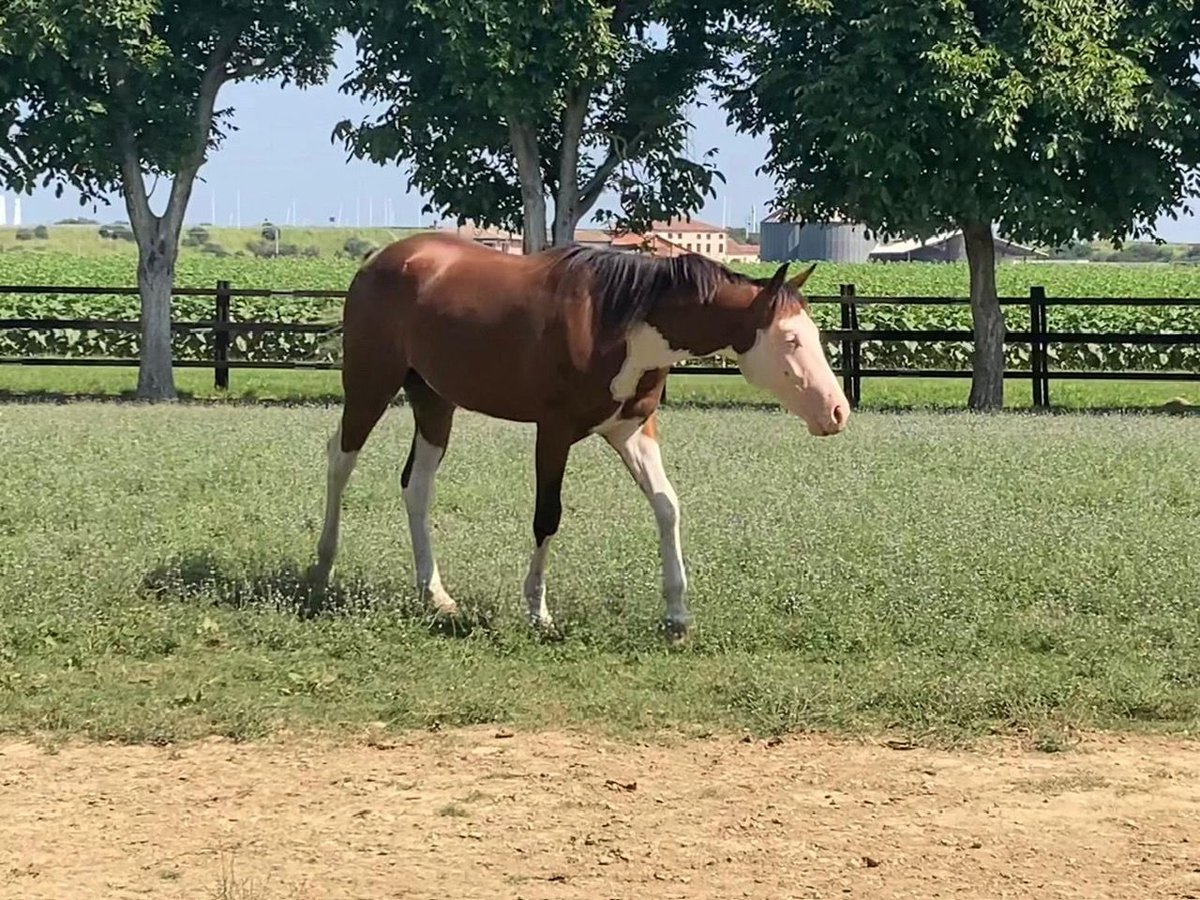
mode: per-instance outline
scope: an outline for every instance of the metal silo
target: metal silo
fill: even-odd
[[[761,258],[765,261],[792,261],[815,260],[843,262],[866,262],[878,241],[867,237],[863,226],[837,219],[829,221],[804,224],[780,219],[773,215],[762,222],[760,228]]]

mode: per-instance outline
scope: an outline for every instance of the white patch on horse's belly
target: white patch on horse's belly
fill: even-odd
[[[626,356],[621,368],[610,384],[610,391],[614,401],[623,402],[634,396],[638,383],[645,372],[656,369],[668,367],[688,358],[689,352],[673,349],[659,332],[650,325],[641,322],[626,337]]]

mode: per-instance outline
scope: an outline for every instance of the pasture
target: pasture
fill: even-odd
[[[565,517],[549,563],[549,603],[562,635],[540,640],[526,626],[519,584],[530,549],[531,430],[461,413],[440,477],[431,522],[444,577],[464,610],[458,622],[437,621],[412,601],[410,558],[398,478],[412,426],[406,409],[390,411],[367,446],[348,491],[334,607],[312,617],[298,613],[321,512],[324,442],[337,413],[321,407],[31,403],[0,405],[0,760],[0,843],[17,854],[0,882],[23,898],[139,896],[269,900],[355,896],[635,896],[928,896],[936,892],[1115,898],[1196,887],[1182,820],[1195,811],[1200,769],[1185,739],[1200,721],[1200,617],[1194,602],[1195,559],[1200,558],[1200,420],[1193,417],[859,412],[846,435],[817,441],[795,420],[765,409],[670,408],[663,415],[665,465],[680,494],[696,630],[688,645],[668,649],[659,635],[658,559],[652,513],[614,455],[597,440],[576,448],[564,488]]]
[[[1200,422],[1192,418],[860,414],[847,436],[811,440],[796,421],[775,412],[671,410],[664,417],[664,456],[680,496],[697,634],[680,652],[667,652],[659,636],[658,557],[652,513],[609,449],[592,440],[576,448],[564,487],[564,520],[551,557],[547,594],[563,639],[542,644],[526,627],[519,589],[532,537],[531,431],[464,414],[439,477],[432,524],[444,578],[464,609],[457,624],[437,623],[412,600],[410,557],[398,476],[411,427],[406,410],[392,410],[368,444],[348,493],[334,610],[311,619],[296,614],[321,515],[324,441],[336,417],[330,409],[6,405],[0,413],[0,448],[6,461],[0,500],[0,729],[132,741],[169,741],[215,734],[254,739],[283,728],[354,729],[377,720],[399,728],[497,723],[511,726],[588,725],[617,731],[743,729],[762,735],[812,729],[891,730],[940,742],[968,739],[995,729],[1033,731],[1049,747],[1075,727],[1188,730],[1200,711],[1200,618],[1194,603]]]
[[[596,439],[575,449],[564,486],[564,519],[549,560],[548,601],[560,633],[541,639],[528,628],[520,589],[532,538],[532,429],[460,414],[438,482],[432,522],[439,564],[463,615],[442,621],[416,603],[399,475],[412,430],[407,409],[392,409],[370,441],[349,487],[331,608],[304,614],[324,486],[324,442],[337,417],[338,373],[235,370],[230,393],[215,392],[210,370],[178,369],[184,404],[154,408],[109,401],[132,391],[134,369],[0,366],[0,395],[74,397],[75,403],[0,404],[0,806],[0,841],[23,862],[0,872],[0,884],[26,898],[139,896],[266,900],[383,895],[589,898],[619,894],[704,897],[1004,895],[1120,897],[1197,891],[1180,821],[1198,808],[1200,770],[1188,740],[1200,722],[1200,620],[1193,589],[1200,544],[1200,418],[1186,414],[963,415],[969,380],[866,379],[862,406],[845,436],[818,442],[739,377],[671,376],[663,419],[664,461],[680,496],[695,632],[687,645],[669,649],[661,638],[657,539],[651,510],[614,455]],[[1002,292],[1044,282],[1052,294],[1198,296],[1197,270],[1185,267],[1002,265]],[[190,249],[180,262],[180,284],[206,287],[223,277],[245,287],[343,288],[353,260],[216,258]],[[814,293],[854,280],[863,294],[953,294],[966,288],[962,266],[818,266]],[[132,260],[115,247],[102,256],[6,252],[2,281],[131,284]],[[1055,381],[1051,396],[1059,409],[1143,409],[1199,399],[1196,384]],[[1057,328],[1195,330],[1195,309],[1056,309]],[[133,315],[130,298],[8,297],[10,315]],[[1186,366],[1192,352],[1080,348],[1059,366]],[[8,353],[129,353],[129,336],[52,334],[44,346],[8,345]],[[866,325],[961,326],[966,311],[937,307],[863,310]],[[877,359],[903,365],[961,365],[966,348],[919,344]],[[248,301],[244,315],[295,321],[320,314],[311,300]],[[304,352],[286,340],[236,348],[265,355]],[[1007,406],[1029,405],[1028,383],[1007,383]],[[180,302],[177,315],[206,317],[208,298]],[[204,357],[211,350],[198,335],[177,349]]]

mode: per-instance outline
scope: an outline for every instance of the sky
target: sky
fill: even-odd
[[[233,106],[234,130],[203,167],[187,215],[187,223],[241,224],[250,226],[266,220],[281,224],[322,225],[339,216],[343,225],[432,225],[435,219],[421,215],[422,197],[408,189],[405,169],[348,159],[344,148],[330,140],[334,125],[343,118],[359,120],[373,111],[371,107],[337,89],[353,65],[354,49],[347,38],[336,55],[336,70],[325,84],[305,90],[292,87],[281,89],[278,82],[231,84],[223,88],[217,106]],[[717,193],[693,218],[736,227],[765,217],[775,190],[771,178],[757,172],[765,157],[769,139],[741,134],[727,124],[725,112],[713,103],[693,110],[693,156],[715,147],[720,151],[715,161],[726,182],[715,182]],[[56,199],[52,189],[21,197],[23,224],[33,225],[81,215],[107,222],[126,219],[125,210],[116,196],[109,207],[82,206],[70,191]],[[1159,223],[1159,235],[1169,241],[1200,242],[1200,219],[1189,217],[1173,222],[1166,218]],[[151,205],[160,212],[169,184],[159,182]],[[13,215],[13,195],[6,198],[10,223]]]

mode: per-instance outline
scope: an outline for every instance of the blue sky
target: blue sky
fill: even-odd
[[[420,219],[421,197],[407,190],[407,173],[401,168],[345,159],[345,151],[329,139],[335,123],[343,118],[358,119],[372,110],[354,97],[343,95],[336,89],[353,65],[353,48],[346,41],[337,55],[337,70],[326,84],[304,91],[272,83],[228,85],[222,92],[218,106],[233,106],[235,130],[203,168],[188,213],[188,222],[214,221],[220,225],[231,224],[237,215],[240,195],[240,220],[246,226],[265,220],[284,223],[294,203],[296,224],[324,224],[340,212],[343,225],[385,225],[385,210],[395,225],[430,224],[430,217]],[[712,104],[693,111],[693,148],[696,154],[714,146],[720,150],[716,163],[727,181],[697,216],[715,224],[744,225],[753,209],[760,219],[773,194],[772,180],[755,172],[763,161],[768,139],[740,134],[726,124],[724,112]],[[127,218],[116,197],[109,208],[80,207],[75,196],[68,193],[58,200],[50,190],[22,198],[22,221],[29,225],[82,214],[105,221]],[[1200,242],[1200,220],[1191,217],[1175,222],[1162,220],[1159,233],[1167,240]],[[155,196],[164,196],[168,185],[159,183]],[[7,200],[10,218],[13,212],[11,194]]]

